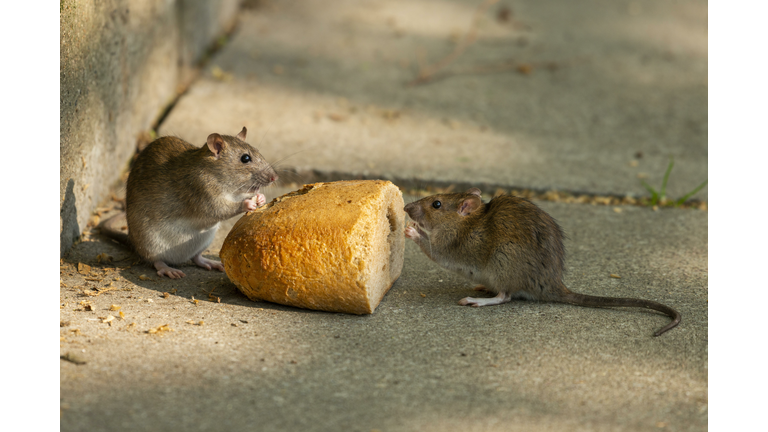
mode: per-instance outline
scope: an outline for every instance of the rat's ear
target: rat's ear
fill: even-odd
[[[467,193],[475,195],[479,197],[481,197],[481,193],[480,189],[476,188],[470,188],[467,192]]]
[[[218,133],[214,133],[209,135],[207,141],[207,145],[209,149],[217,160],[219,158],[226,145],[221,135],[217,134]]]
[[[459,206],[457,213],[462,216],[466,216],[476,210],[482,205],[482,201],[479,197],[471,196],[473,197],[466,198]]]
[[[244,142],[246,139],[247,130],[244,126],[243,128],[239,134],[236,137]]]

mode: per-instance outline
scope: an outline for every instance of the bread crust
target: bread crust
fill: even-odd
[[[299,190],[279,197],[258,210],[245,214],[235,225],[225,240],[220,253],[227,275],[250,300],[262,300],[309,309],[358,314],[371,314],[402,271],[404,255],[404,230],[405,222],[404,203],[400,190],[390,182],[381,179],[308,184]]]

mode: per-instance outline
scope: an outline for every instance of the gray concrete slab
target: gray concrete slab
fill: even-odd
[[[61,431],[120,430],[401,431],[628,431],[651,430],[702,431],[708,428],[708,330],[707,212],[666,208],[658,211],[632,206],[613,207],[544,202],[539,204],[559,220],[569,237],[566,283],[575,291],[600,295],[640,297],[660,301],[679,309],[684,317],[679,327],[656,339],[651,336],[668,318],[648,311],[591,309],[557,304],[518,302],[487,308],[464,308],[455,302],[472,292],[471,285],[431,263],[412,242],[407,242],[403,273],[372,316],[356,316],[310,311],[246,299],[222,274],[183,266],[188,278],[175,281],[157,278],[149,266],[135,263],[136,256],[96,235],[84,239],[65,256],[61,270],[61,354],[79,356],[86,364],[60,361]],[[229,221],[208,252],[214,258],[233,221]],[[90,298],[80,292],[111,285],[114,290]],[[76,272],[77,262],[94,266],[89,278]],[[115,263],[98,264],[95,257],[103,252],[115,258]],[[172,330],[149,335],[148,330],[167,324]],[[93,311],[78,310],[82,300],[90,300]],[[210,290],[221,302],[207,300]],[[109,323],[101,322],[110,315],[117,317]]]
[[[239,32],[211,63],[206,76],[183,97],[162,126],[160,134],[175,134],[200,145],[211,131],[235,133],[245,124],[264,155],[282,166],[393,178],[486,183],[528,188],[565,190],[603,194],[647,194],[638,177],[659,188],[670,156],[676,158],[668,189],[670,197],[680,197],[707,179],[708,14],[706,1],[503,1],[491,8],[477,24],[477,41],[429,84],[410,87],[404,85],[416,76],[419,63],[434,64],[449,54],[470,26],[479,1],[413,1],[379,0],[362,2],[349,0],[329,2],[292,1],[274,2],[242,13]],[[511,19],[500,21],[496,17],[501,6],[511,7]],[[696,197],[707,200],[706,188]]]

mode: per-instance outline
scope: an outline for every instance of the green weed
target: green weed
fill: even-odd
[[[641,179],[642,185],[648,190],[651,195],[649,206],[662,205],[672,205],[676,207],[680,206],[687,200],[702,189],[707,184],[708,180],[705,181],[683,197],[675,201],[669,201],[666,196],[666,188],[670,174],[674,165],[673,157],[670,157],[670,162],[665,173],[660,190],[658,191]]]

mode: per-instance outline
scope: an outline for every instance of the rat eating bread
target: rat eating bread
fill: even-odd
[[[405,214],[402,193],[393,183],[381,179],[308,184],[299,190],[275,199],[263,207],[246,214],[237,222],[224,241],[220,254],[227,276],[250,300],[262,300],[309,309],[358,314],[371,314],[399,276],[403,267]]]

